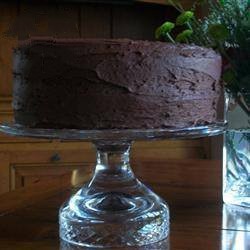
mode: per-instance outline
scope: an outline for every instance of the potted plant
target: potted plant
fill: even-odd
[[[155,34],[156,38],[170,42],[176,43],[180,42],[194,44],[215,49],[222,55],[223,61],[223,75],[222,79],[225,89],[226,118],[228,123],[228,128],[224,136],[223,165],[223,200],[227,203],[250,207],[250,0],[221,0],[219,1],[205,0],[201,2],[195,2],[193,6],[190,10],[184,10],[180,3],[175,0],[168,0],[180,13],[176,19],[175,23],[167,21],[157,28]],[[196,7],[201,4],[205,4],[207,8],[207,15],[202,19],[196,18],[195,13]],[[174,35],[177,27],[181,31]]]

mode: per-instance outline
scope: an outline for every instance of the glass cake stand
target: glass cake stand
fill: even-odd
[[[96,148],[97,155],[95,170],[92,179],[67,201],[62,206],[59,213],[60,233],[60,237],[67,242],[75,245],[89,247],[102,248],[106,248],[130,246],[141,246],[158,242],[166,238],[169,233],[169,209],[167,203],[158,196],[138,180],[134,175],[130,167],[129,160],[129,155],[131,143],[136,140],[170,139],[183,138],[181,139],[196,138],[217,135],[223,132],[224,128],[224,123],[217,123],[212,125],[191,127],[187,128],[131,130],[132,129],[121,130],[86,130],[64,129],[41,129],[29,128],[16,124],[0,124],[0,131],[15,136],[22,136],[70,140],[75,139],[84,140],[93,142]]]

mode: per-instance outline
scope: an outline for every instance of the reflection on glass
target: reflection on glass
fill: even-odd
[[[125,249],[132,250],[170,250],[170,237],[168,237],[168,238],[162,241],[158,242],[154,244],[147,245],[140,247],[129,247]],[[101,250],[99,249],[106,250],[110,250],[110,248],[92,248],[77,246],[68,243],[68,242],[61,240],[60,243],[60,250]],[[119,250],[122,248],[112,248],[112,250]]]
[[[249,250],[250,248],[250,208],[243,207],[232,205],[228,205],[224,204],[223,207],[223,214],[222,229],[223,227],[222,236],[222,249],[220,250]]]

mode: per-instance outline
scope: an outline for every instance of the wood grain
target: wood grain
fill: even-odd
[[[0,2],[0,96],[10,96],[12,92],[12,51],[13,47],[15,47],[17,43],[17,36],[15,35],[9,34],[9,30],[11,25],[12,25],[15,20],[17,16],[17,6],[16,2],[8,3],[4,2]]]
[[[194,194],[204,193],[204,185],[210,185],[211,192],[217,192],[220,188],[217,186],[220,181],[219,168],[220,163],[216,161],[202,160],[195,160],[185,161],[178,160],[165,163],[172,167],[172,171],[167,172],[167,168],[162,168],[163,162],[153,163],[148,162],[140,169],[138,169],[138,174],[156,186],[162,185],[161,192],[163,198],[167,200],[170,205],[171,219],[171,226],[170,237],[165,241],[160,244],[137,248],[118,248],[124,250],[150,250],[169,250],[169,246],[174,250],[198,250],[202,249],[207,250],[226,250],[231,249],[248,250],[250,239],[250,228],[247,222],[249,217],[241,208],[241,212],[231,212],[231,208],[225,205],[223,206],[219,197],[212,201],[205,195],[202,196],[202,201],[198,202],[195,200],[198,196]],[[32,189],[20,190],[0,197],[1,201],[0,206],[0,211],[9,211],[8,206],[16,208],[11,212],[0,217],[0,248],[11,250],[35,250],[39,249],[48,250],[53,249],[70,250],[76,250],[83,249],[61,243],[61,248],[58,233],[58,210],[63,201],[70,196],[69,183],[65,185],[65,190],[63,193],[60,186],[58,190],[53,183],[49,183],[49,188],[42,185],[33,187]],[[192,184],[193,179],[193,187],[196,191],[190,196],[188,190]],[[182,184],[179,190],[173,182],[173,179]],[[177,177],[175,172],[181,172],[185,178],[181,178]],[[173,194],[170,198],[167,195],[171,186]],[[211,171],[211,175],[203,176],[204,171]],[[172,181],[170,186],[163,184],[168,182],[168,178]],[[202,178],[194,184],[194,179]],[[240,220],[245,223],[239,223]]]
[[[88,5],[83,5],[81,8],[81,17],[80,21],[81,37],[86,38],[111,38],[112,36],[111,31],[112,33],[111,26],[111,7],[110,5],[90,4]]]
[[[8,122],[13,121],[13,111],[11,103],[12,103],[12,98],[8,96],[1,96],[1,91],[0,94],[0,122]],[[6,81],[3,85],[3,87],[7,92],[4,92],[7,93],[12,90],[8,90],[8,92],[7,89],[8,88],[12,85],[12,79],[10,80],[9,78],[9,83],[8,85]],[[0,72],[0,76],[1,78],[1,74],[5,74],[6,77],[8,73],[7,69],[5,72]],[[13,71],[9,69],[9,73],[11,71]],[[0,139],[1,137],[2,133],[1,135],[0,133]],[[0,43],[1,45],[1,40]],[[0,67],[1,69],[1,64]],[[8,87],[6,86],[9,85]],[[0,141],[1,143],[1,138]]]
[[[173,200],[175,205],[186,204],[187,207],[190,204],[200,204],[204,201],[212,203],[221,200],[221,190],[222,186],[221,181],[222,180],[221,171],[222,166],[220,161],[204,160],[194,159],[196,160],[186,159],[180,159],[176,160],[166,160],[144,161],[134,162],[132,165],[135,172],[138,177],[141,180],[154,190],[160,195],[167,198],[171,206]]]
[[[124,38],[139,39],[154,40],[154,36],[155,30],[164,20],[165,22],[166,9],[158,6],[151,6],[138,5],[134,6],[113,6],[113,38]]]
[[[87,142],[75,141],[45,140],[38,140],[23,138],[19,140],[7,140],[4,142],[0,142],[0,166],[2,172],[1,179],[1,185],[0,194],[16,188],[38,182],[45,182],[48,180],[53,179],[58,182],[63,178],[65,171],[71,176],[73,166],[80,166],[90,162],[94,166],[95,158],[95,150],[92,144]],[[161,166],[164,170],[169,159],[173,158],[178,159],[203,158],[204,152],[202,140],[194,140],[172,141],[164,140],[166,141],[140,142],[136,142],[132,147],[132,165],[135,171],[139,168],[146,167],[143,162],[162,162]],[[55,155],[58,156],[56,161],[53,160]],[[68,168],[69,172],[65,170]]]
[[[11,165],[11,190],[19,189],[19,188],[32,186],[38,183],[46,183],[52,181],[60,186],[65,180],[68,181],[69,179],[72,185],[77,185],[82,182],[88,180],[91,172],[92,172],[92,168],[93,164],[87,163],[70,163],[62,162],[64,163],[59,163],[37,164],[39,165],[31,164],[19,164]]]
[[[60,182],[65,178],[65,174],[70,177],[78,169],[90,162],[95,162],[95,153],[90,144],[81,142],[62,143],[58,142],[33,142],[31,143],[0,143],[0,193],[4,193],[16,188],[38,182],[45,182],[52,179],[56,182]],[[54,160],[54,155],[58,155],[58,160]]]
[[[9,182],[10,178],[9,163],[9,154],[5,152],[2,152],[0,151],[0,185],[0,194],[8,192],[10,188]]]
[[[221,187],[221,161],[201,160],[159,160],[157,161],[136,161],[132,163],[132,167],[137,176],[145,183],[162,196],[167,198],[171,203],[173,205],[186,204],[186,206],[197,203],[200,204],[205,201],[207,203],[213,203],[221,199],[220,193]],[[77,172],[75,178],[79,180],[88,180],[94,164],[90,163],[82,167],[83,172]],[[31,164],[29,165],[19,165],[15,166],[15,170],[26,176],[34,176],[35,171],[30,168],[37,168]],[[33,189],[42,194],[42,190],[47,183],[51,183],[53,180],[48,180],[47,182],[33,183],[32,188]],[[25,202],[20,202],[18,204],[28,205],[29,203],[26,199],[26,194],[28,187],[24,189],[19,189],[18,194],[18,199],[21,201],[23,196],[21,190],[24,190],[24,198]],[[69,187],[72,182],[72,175],[67,175],[63,178]],[[64,186],[60,181],[54,182],[55,185],[62,190]],[[56,175],[56,165],[50,170],[50,175]],[[37,176],[42,176],[46,175],[46,170],[44,173]],[[63,169],[62,169],[58,171],[59,176]],[[12,202],[10,208],[14,209]],[[6,211],[7,204],[5,204],[4,208]],[[32,202],[32,194],[29,195]],[[34,197],[37,193],[33,192]],[[48,164],[46,168],[50,168]],[[1,204],[0,206],[0,212],[1,210]]]
[[[45,182],[47,183],[39,183],[35,185],[31,188],[29,187],[20,189],[6,194],[1,196],[0,212],[0,216],[6,213],[8,213],[21,207],[22,207],[33,204],[40,200],[53,195],[57,192],[70,186],[70,181],[68,180],[61,183],[56,183],[52,180],[50,181]]]
[[[79,7],[75,5],[65,4],[61,4],[59,5],[54,3],[48,4],[39,3],[35,2],[29,3],[22,2],[20,6],[20,13],[16,27],[16,33],[18,33],[19,39],[26,39],[32,36],[48,36],[64,38],[70,38],[79,37],[79,29],[78,25],[79,11]]]

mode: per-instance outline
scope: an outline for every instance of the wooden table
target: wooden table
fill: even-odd
[[[164,198],[169,202],[171,214],[171,230],[169,240],[164,242],[161,247],[157,247],[151,246],[147,248],[138,248],[141,249],[169,249],[169,244],[172,250],[202,250],[207,249],[211,250],[215,249],[226,250],[239,250],[250,249],[250,216],[245,209],[237,209],[223,205],[221,201],[221,162],[208,160],[171,160],[162,162],[135,162],[135,171],[142,179]],[[29,250],[39,250],[60,249],[60,243],[58,235],[58,209],[61,204],[72,192],[70,184],[66,182],[59,187],[51,182],[34,185],[33,187],[18,190],[0,197],[0,249],[7,250],[14,250],[18,249]],[[71,248],[61,245],[61,249],[81,249],[79,248]]]

